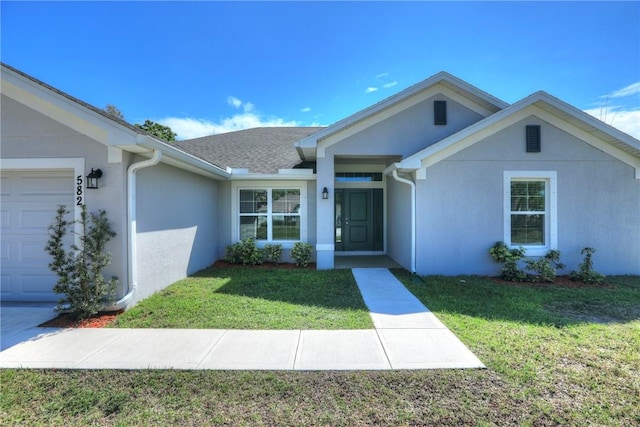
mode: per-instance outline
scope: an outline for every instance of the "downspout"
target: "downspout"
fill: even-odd
[[[392,174],[393,178],[397,181],[409,185],[411,188],[411,270],[412,274],[416,274],[416,187],[414,182],[412,181],[398,176],[397,169],[393,169]]]
[[[127,293],[119,300],[104,310],[108,311],[116,311],[121,310],[127,307],[137,288],[137,254],[136,199],[136,172],[141,169],[153,166],[158,164],[162,157],[162,152],[156,149],[150,159],[145,160],[131,164],[127,171],[127,210],[128,232],[128,269],[129,283]]]

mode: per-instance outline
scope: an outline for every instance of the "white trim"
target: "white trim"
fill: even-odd
[[[334,132],[318,139],[318,157],[322,153],[329,147],[343,140],[394,116],[416,105],[438,96],[443,96],[450,100],[462,105],[480,115],[486,117],[494,113],[494,112],[464,97],[438,82],[425,90],[409,96],[383,110],[377,111],[347,126],[334,130]]]
[[[232,227],[231,234],[232,242],[238,242],[240,238],[239,203],[239,191],[243,189],[261,189],[270,191],[274,189],[300,189],[300,240],[289,240],[285,241],[279,240],[264,240],[256,241],[256,245],[259,247],[269,244],[281,244],[284,249],[292,249],[296,241],[307,242],[308,238],[308,211],[307,182],[303,180],[290,181],[290,179],[285,182],[276,180],[270,181],[247,181],[243,180],[239,182],[235,181],[232,182],[231,199],[231,219]],[[271,201],[269,197],[268,204],[271,211]]]
[[[401,104],[405,105],[407,100],[426,91],[430,92],[429,97],[434,96],[434,92],[446,94],[442,90],[446,90],[452,100],[463,99],[461,103],[469,108],[475,108],[488,111],[485,116],[493,112],[487,107],[481,105],[481,101],[498,110],[508,107],[507,103],[446,72],[439,72],[431,77],[385,99],[332,125],[309,136],[294,144],[298,148],[318,148],[317,157],[323,157],[319,143],[321,139],[329,137],[333,134],[341,132],[359,122],[366,121],[384,110],[396,108]],[[437,86],[443,88],[437,92],[432,89]],[[460,92],[470,95],[465,97]]]
[[[566,113],[568,117],[594,127],[633,149],[639,150],[640,146],[635,139],[603,123],[544,92],[537,92],[512,105],[422,150],[401,161],[400,169],[414,169],[427,168],[496,133],[528,117],[533,115],[599,149],[627,164],[635,168],[636,179],[640,179],[640,159],[588,132],[579,128],[576,124],[552,114],[539,106],[545,104]]]
[[[304,174],[272,174],[238,173],[235,168],[230,175],[229,179],[235,181],[269,182],[270,181],[289,181],[293,180],[302,181],[300,180],[311,181],[316,180],[316,175],[314,174],[302,173]]]
[[[73,170],[74,181],[69,184],[76,188],[76,181],[79,177],[82,181],[82,194],[77,194],[77,189],[74,193],[74,201],[78,195],[82,197],[82,204],[84,204],[86,199],[85,174],[85,158],[4,158],[0,160],[0,170]],[[74,224],[75,242],[77,246],[80,243],[79,238],[81,231],[79,222]],[[74,203],[73,210],[74,220],[80,219],[81,211],[81,207]]]
[[[513,179],[542,179],[546,181],[548,185],[546,201],[548,208],[548,217],[545,222],[545,238],[546,244],[543,246],[523,246],[526,250],[526,256],[544,256],[550,250],[558,249],[557,196],[557,171],[503,171],[503,190],[504,194],[503,203],[503,241],[511,248],[515,248],[511,243],[511,183]]]

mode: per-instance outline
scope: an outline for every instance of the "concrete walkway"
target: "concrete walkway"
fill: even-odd
[[[396,369],[478,368],[485,367],[469,350],[386,269],[353,269],[353,273],[374,321],[375,330],[257,330],[163,329],[59,329],[33,327],[13,336],[7,333],[4,312],[0,368],[116,369],[209,369],[232,370],[373,370]]]

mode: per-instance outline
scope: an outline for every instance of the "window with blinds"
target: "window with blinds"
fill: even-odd
[[[546,239],[547,197],[547,180],[522,180],[518,179],[511,181],[511,186],[510,191],[511,197],[511,245],[517,245],[528,246],[532,245],[539,246],[543,246],[547,244]]]

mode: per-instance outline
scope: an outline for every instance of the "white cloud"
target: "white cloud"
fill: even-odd
[[[238,98],[234,96],[229,96],[227,99],[227,103],[233,107],[237,109],[238,109],[242,108],[245,113],[253,111],[255,108],[254,104],[250,102],[244,102]]]
[[[376,79],[378,79],[389,76],[389,72],[383,72],[385,73],[381,73],[377,75],[376,74]]]
[[[305,107],[300,110],[302,112],[310,112],[311,110],[311,108],[309,107]]]
[[[636,82],[623,88],[614,91],[606,95],[600,96],[599,107],[584,110],[585,112],[626,133],[636,138],[640,139],[640,100],[637,95],[640,95],[640,82]],[[610,103],[611,98],[616,100]]]
[[[197,138],[217,134],[258,127],[279,127],[304,126],[300,123],[295,121],[288,121],[278,117],[265,117],[252,113],[244,113],[234,115],[216,122],[210,120],[191,118],[169,117],[158,120],[158,122],[171,128],[178,135],[177,139],[180,140]]]
[[[368,87],[365,91],[366,94],[375,92],[379,90],[379,88],[375,87]]]
[[[608,95],[602,97],[618,98],[630,96],[635,95],[640,95],[640,82],[637,82],[620,89],[613,92]]]
[[[627,109],[617,106],[607,106],[602,108],[598,108],[583,110],[587,113],[624,132],[640,140],[640,109]]]
[[[394,81],[387,83],[383,85],[383,88],[390,88],[395,86],[399,83],[397,81]]]
[[[235,108],[240,108],[242,105],[242,101],[239,99],[233,96],[229,96],[227,99],[227,103]]]

